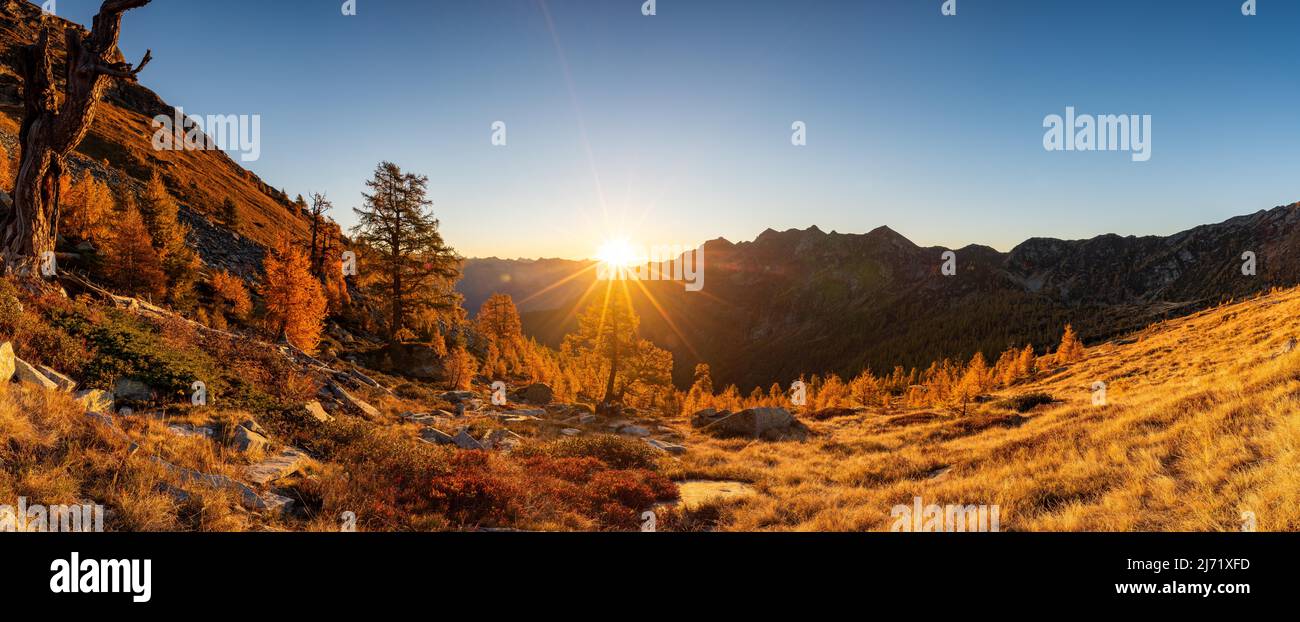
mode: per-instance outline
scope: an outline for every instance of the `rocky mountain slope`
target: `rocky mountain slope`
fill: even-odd
[[[262,249],[282,234],[305,237],[309,221],[282,191],[275,189],[220,151],[159,151],[153,149],[151,120],[157,115],[173,115],[174,107],[140,84],[119,83],[110,88],[88,135],[69,160],[70,173],[77,176],[86,168],[116,191],[138,191],[156,171],[181,205],[182,219],[195,231],[194,242],[206,263],[249,275],[259,266]],[[17,154],[16,141],[21,113],[20,80],[15,70],[12,52],[16,46],[31,44],[36,39],[41,7],[24,0],[0,0],[0,141],[14,158]],[[228,197],[236,203],[240,221],[235,230],[213,224],[221,204]],[[140,76],[147,84],[149,69]]]

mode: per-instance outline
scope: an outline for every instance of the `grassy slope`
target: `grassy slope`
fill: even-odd
[[[939,411],[860,412],[857,416],[810,424],[822,435],[806,443],[755,443],[713,440],[697,434],[676,476],[734,478],[754,482],[763,494],[725,510],[729,529],[884,530],[891,526],[890,509],[919,495],[928,503],[1000,504],[1003,530],[1133,531],[1207,531],[1240,529],[1244,510],[1256,513],[1260,530],[1300,530],[1300,508],[1292,502],[1300,492],[1300,352],[1283,353],[1283,345],[1300,331],[1300,289],[1294,289],[1151,326],[1137,335],[1133,343],[1113,342],[1090,348],[1084,360],[1002,392],[1003,398],[1042,390],[1061,400],[1020,415],[985,403],[978,415],[960,419]],[[1108,406],[1093,407],[1090,386],[1100,379],[1108,384]]]

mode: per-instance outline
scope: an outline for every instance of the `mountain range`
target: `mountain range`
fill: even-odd
[[[945,357],[965,359],[980,351],[991,358],[1007,348],[1034,344],[1041,353],[1054,347],[1068,322],[1089,342],[1103,341],[1168,317],[1189,313],[1227,300],[1300,283],[1299,229],[1300,204],[1291,204],[1164,236],[1105,235],[1083,240],[1032,238],[1004,253],[978,244],[954,250],[956,272],[949,276],[943,273],[945,247],[921,247],[885,226],[863,234],[826,233],[815,226],[805,230],[765,231],[753,241],[733,243],[721,238],[704,244],[706,287],[699,293],[686,292],[681,283],[641,282],[630,289],[642,320],[642,334],[675,353],[675,381],[686,384],[696,362],[710,363],[715,382],[735,383],[745,390],[775,382],[787,384],[803,374],[832,372],[852,376],[865,367],[882,374],[895,366],[922,367]],[[526,331],[552,346],[576,325],[572,311],[596,280],[590,261],[469,259],[460,288],[471,311],[491,292],[500,291],[522,301]],[[1253,253],[1253,275],[1248,268],[1247,252]]]

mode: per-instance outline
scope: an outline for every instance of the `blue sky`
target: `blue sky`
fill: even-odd
[[[1165,234],[1300,199],[1300,48],[1295,47],[1300,2],[1260,0],[1258,16],[1241,16],[1241,0],[959,0],[957,17],[940,15],[941,0],[658,0],[655,17],[641,15],[641,0],[357,0],[358,16],[341,15],[342,0],[158,0],[126,16],[121,47],[133,61],[150,46],[156,55],[141,81],[190,114],[262,114],[262,158],[248,167],[291,195],[325,190],[334,201],[338,220],[349,226],[365,180],[382,159],[426,175],[445,237],[465,255],[588,257],[608,237],[627,237],[634,244],[694,244],[713,237],[750,240],[766,228],[805,227],[858,233],[886,224],[918,243],[956,247],[981,242],[1006,251],[1029,236],[1080,238],[1104,233]],[[1152,115],[1152,158],[1139,164],[1124,153],[1046,152],[1042,119],[1069,106],[1081,113]],[[87,24],[98,0],[57,0],[60,15]],[[491,124],[507,123],[508,146],[491,146]],[[807,123],[807,146],[791,146],[792,122]]]

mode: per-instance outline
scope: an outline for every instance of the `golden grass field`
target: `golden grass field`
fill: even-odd
[[[731,479],[752,483],[759,493],[721,507],[723,530],[859,531],[891,529],[890,508],[921,496],[927,504],[998,504],[1003,531],[1241,531],[1244,512],[1254,512],[1260,532],[1300,529],[1300,406],[1300,352],[1285,346],[1300,330],[1300,290],[1292,289],[1155,325],[1129,338],[1088,348],[1084,360],[1001,391],[967,418],[932,410],[860,410],[856,416],[809,423],[818,435],[806,442],[771,443],[713,439],[698,433],[687,439],[692,449],[670,472],[674,478]],[[1022,414],[995,405],[998,399],[1046,391],[1060,402],[1042,405]],[[1097,380],[1107,383],[1106,406],[1093,406],[1092,386]]]

